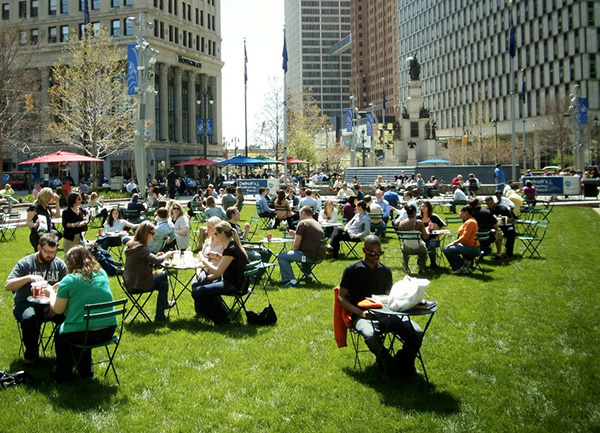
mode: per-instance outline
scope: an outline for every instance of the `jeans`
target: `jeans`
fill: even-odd
[[[168,301],[168,294],[169,286],[167,273],[161,272],[153,275],[154,281],[153,290],[158,291],[156,307],[155,320],[165,320],[166,318],[164,311],[167,305]]]
[[[17,204],[20,202],[11,196],[4,196],[4,199],[7,201],[8,205],[8,213],[12,213],[12,206],[13,204]]]
[[[339,227],[335,227],[330,242],[331,247],[333,248],[332,253],[332,258],[338,258],[339,254],[340,246],[341,241],[360,242],[361,240],[360,238],[356,239],[350,237],[349,233],[345,231]]]
[[[16,303],[12,311],[14,316],[20,325],[22,332],[23,343],[25,347],[25,359],[34,361],[38,356],[38,347],[41,325],[44,322],[51,321],[58,325],[64,322],[64,314],[56,315],[52,317],[48,317],[48,306],[30,303],[28,300]]]
[[[453,270],[457,270],[462,267],[465,263],[461,256],[461,255],[465,254],[470,255],[475,255],[479,254],[481,248],[470,246],[464,245],[460,243],[451,246],[447,246],[443,251],[452,269]]]
[[[292,280],[296,280],[292,268],[292,262],[302,262],[302,259],[306,256],[299,250],[290,250],[292,251],[283,252],[278,255],[278,261],[280,268],[282,280],[283,283],[286,283]],[[304,263],[302,265],[304,271],[308,272],[309,267]]]
[[[354,318],[354,327],[359,334],[363,336],[367,345],[372,353],[381,358],[386,356],[388,352],[383,344],[382,332],[387,331],[396,335],[403,341],[403,352],[407,352],[407,362],[414,366],[414,361],[422,343],[424,333],[416,322],[411,321],[408,317],[404,316],[390,315],[379,315],[377,319],[372,320],[359,318]]]
[[[436,251],[435,251],[440,245],[439,238],[438,238],[434,240],[428,239],[430,240],[425,241],[428,251],[428,253],[430,261],[430,265],[431,267],[435,267],[437,266],[436,259]]]
[[[467,201],[463,200],[456,200],[455,202],[453,199],[450,203],[450,209],[451,213],[456,213],[456,205],[467,205],[468,203]]]
[[[91,350],[82,350],[70,345],[74,344],[83,344],[85,340],[85,331],[80,332],[63,333],[57,332],[55,338],[56,365],[55,380],[60,381],[69,380],[72,376],[73,362],[78,361],[77,370],[81,378],[94,377]],[[109,327],[89,332],[86,344],[90,345],[103,343],[111,339],[116,329],[116,324]]]
[[[238,289],[228,282],[223,280],[208,282],[206,280],[203,282],[195,282],[192,286],[192,297],[194,300],[196,314],[205,316],[212,320],[217,325],[228,322],[228,309],[221,296],[225,294],[234,294]]]
[[[511,257],[514,253],[514,248],[516,233],[514,226],[500,226],[500,228],[503,233],[506,240],[505,248],[507,256]]]
[[[371,222],[371,230],[375,232],[373,233],[380,238],[384,236],[386,232],[386,222],[382,220],[378,223],[375,223]]]

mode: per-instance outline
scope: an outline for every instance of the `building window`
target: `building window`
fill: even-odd
[[[124,6],[133,6],[133,0],[124,0]],[[163,8],[162,5],[162,0],[160,0],[160,6],[161,4],[160,8],[162,9]]]
[[[30,41],[32,45],[35,44],[37,44],[39,40],[39,33],[38,29],[31,29],[30,36]]]
[[[61,0],[60,5],[60,13],[63,14],[67,14],[68,12],[69,4],[69,0]]]
[[[125,19],[124,22],[124,35],[129,36],[129,35],[133,35],[133,22]]]
[[[112,20],[111,23],[111,34],[113,37],[117,37],[121,36],[121,23],[120,19],[116,19],[118,20]]]
[[[185,21],[186,17],[186,9],[185,4],[182,4],[182,17]]]
[[[100,8],[100,0],[92,0],[91,3],[91,9],[94,10],[99,10]]]
[[[111,6],[112,8],[116,8],[120,6],[120,0],[111,0]]]
[[[27,44],[27,32],[25,31],[21,31],[20,34],[20,44],[23,45]]]
[[[27,16],[27,8],[26,1],[20,1],[19,4],[19,18],[26,18]]]
[[[3,3],[2,6],[2,19],[4,20],[8,20],[10,16],[10,8],[9,3]]]
[[[38,17],[38,0],[31,0],[30,7],[30,16],[33,17]]]
[[[48,14],[51,15],[56,15],[57,11],[57,0],[49,0],[48,5]]]
[[[417,122],[410,122],[411,133],[411,137],[419,137],[419,123]]]
[[[48,43],[56,43],[57,41],[57,28],[55,27],[49,27],[48,32]]]
[[[68,40],[69,32],[69,26],[65,25],[61,26],[61,31],[60,40],[61,42],[65,42]]]

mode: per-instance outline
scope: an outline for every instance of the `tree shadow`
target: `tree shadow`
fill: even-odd
[[[379,393],[382,397],[382,401],[385,405],[406,410],[414,410],[420,412],[432,412],[442,415],[448,415],[456,413],[460,411],[460,401],[454,397],[451,393],[444,391],[438,391],[433,383],[428,384],[423,376],[420,375],[411,381],[406,381],[393,378],[390,379],[381,377],[377,365],[373,364],[360,371],[347,367],[342,368],[346,374],[364,385],[370,387]]]

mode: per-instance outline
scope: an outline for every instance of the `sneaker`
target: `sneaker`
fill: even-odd
[[[176,303],[176,301],[174,300],[170,301],[168,301],[167,306],[166,304],[165,309],[170,309],[174,307],[175,307]]]
[[[311,282],[313,281],[313,277],[310,275],[308,275],[303,279],[307,282]]]
[[[298,287],[299,285],[297,281],[295,280],[291,280],[283,284],[283,287]]]
[[[502,260],[506,259],[506,255],[503,253],[499,253],[501,254],[496,254],[495,259],[498,260]]]

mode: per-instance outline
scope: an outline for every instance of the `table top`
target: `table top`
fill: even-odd
[[[46,305],[50,304],[50,298],[47,297],[35,298],[32,296],[30,296],[26,299],[30,302],[35,304]]]
[[[294,238],[290,237],[291,238],[279,238],[273,237],[269,242],[268,238],[265,237],[260,240],[261,243],[287,243],[294,242]]]
[[[434,230],[430,232],[430,234],[435,235],[447,235],[451,234],[451,231],[449,230]]]
[[[386,304],[382,308],[372,309],[368,310],[376,314],[392,315],[407,316],[420,316],[429,315],[435,313],[438,309],[437,305],[429,309],[425,309],[415,308],[405,311],[394,311],[390,309]]]
[[[325,228],[334,227],[338,227],[343,225],[342,223],[338,222],[334,223],[320,223],[321,227]]]
[[[169,261],[165,261],[161,264],[165,269],[182,270],[204,268],[205,266],[204,264],[196,260],[190,262],[186,262],[182,261],[178,262]]]

